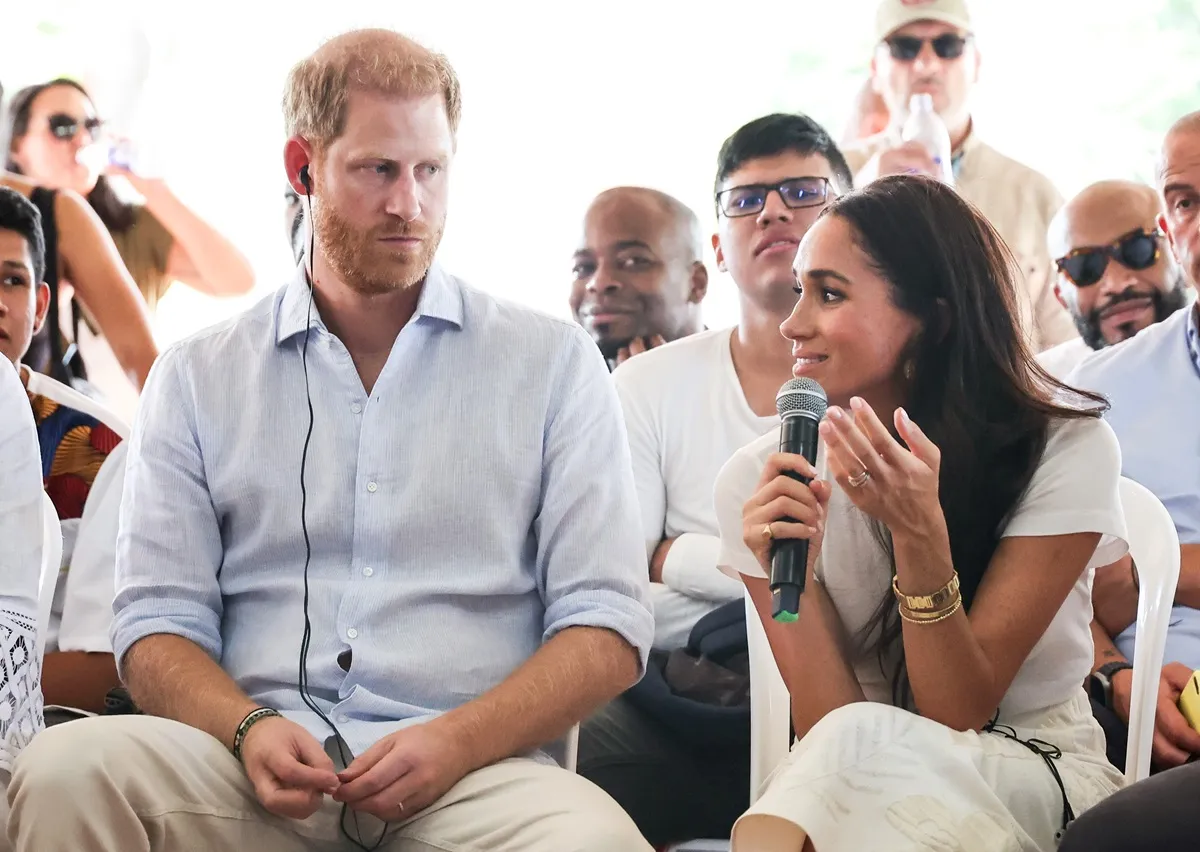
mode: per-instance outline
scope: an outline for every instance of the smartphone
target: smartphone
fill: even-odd
[[[1200,671],[1194,671],[1191,676],[1178,701],[1178,706],[1185,719],[1194,730],[1200,733]]]

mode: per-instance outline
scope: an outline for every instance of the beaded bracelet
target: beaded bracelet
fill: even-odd
[[[241,721],[235,733],[232,750],[234,756],[240,763],[242,759],[242,748],[247,734],[254,725],[267,718],[276,717],[281,717],[280,713],[273,708],[261,707],[252,711]]]

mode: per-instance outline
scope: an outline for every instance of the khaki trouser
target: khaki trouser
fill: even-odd
[[[262,809],[239,763],[217,740],[198,730],[170,720],[139,716],[117,716],[81,720],[42,731],[17,759],[8,793],[10,806],[9,835],[17,852],[174,852],[244,850],[263,852],[341,852],[357,848],[339,833],[341,806],[329,799],[318,813],[303,822],[277,817]],[[524,759],[510,759],[471,773],[431,807],[392,828],[379,850],[391,852],[649,852],[650,847],[617,804],[592,783],[565,770]]]

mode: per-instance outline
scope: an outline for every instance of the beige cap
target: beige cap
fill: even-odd
[[[967,31],[971,28],[969,11],[965,0],[882,0],[877,8],[875,36],[877,41],[881,42],[900,28],[917,21],[929,20],[943,22]]]

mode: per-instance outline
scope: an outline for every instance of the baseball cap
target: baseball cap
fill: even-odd
[[[900,28],[917,21],[930,20],[942,22],[966,30],[970,30],[970,16],[967,6],[966,0],[882,0],[877,8],[875,32],[876,40],[880,43]]]

